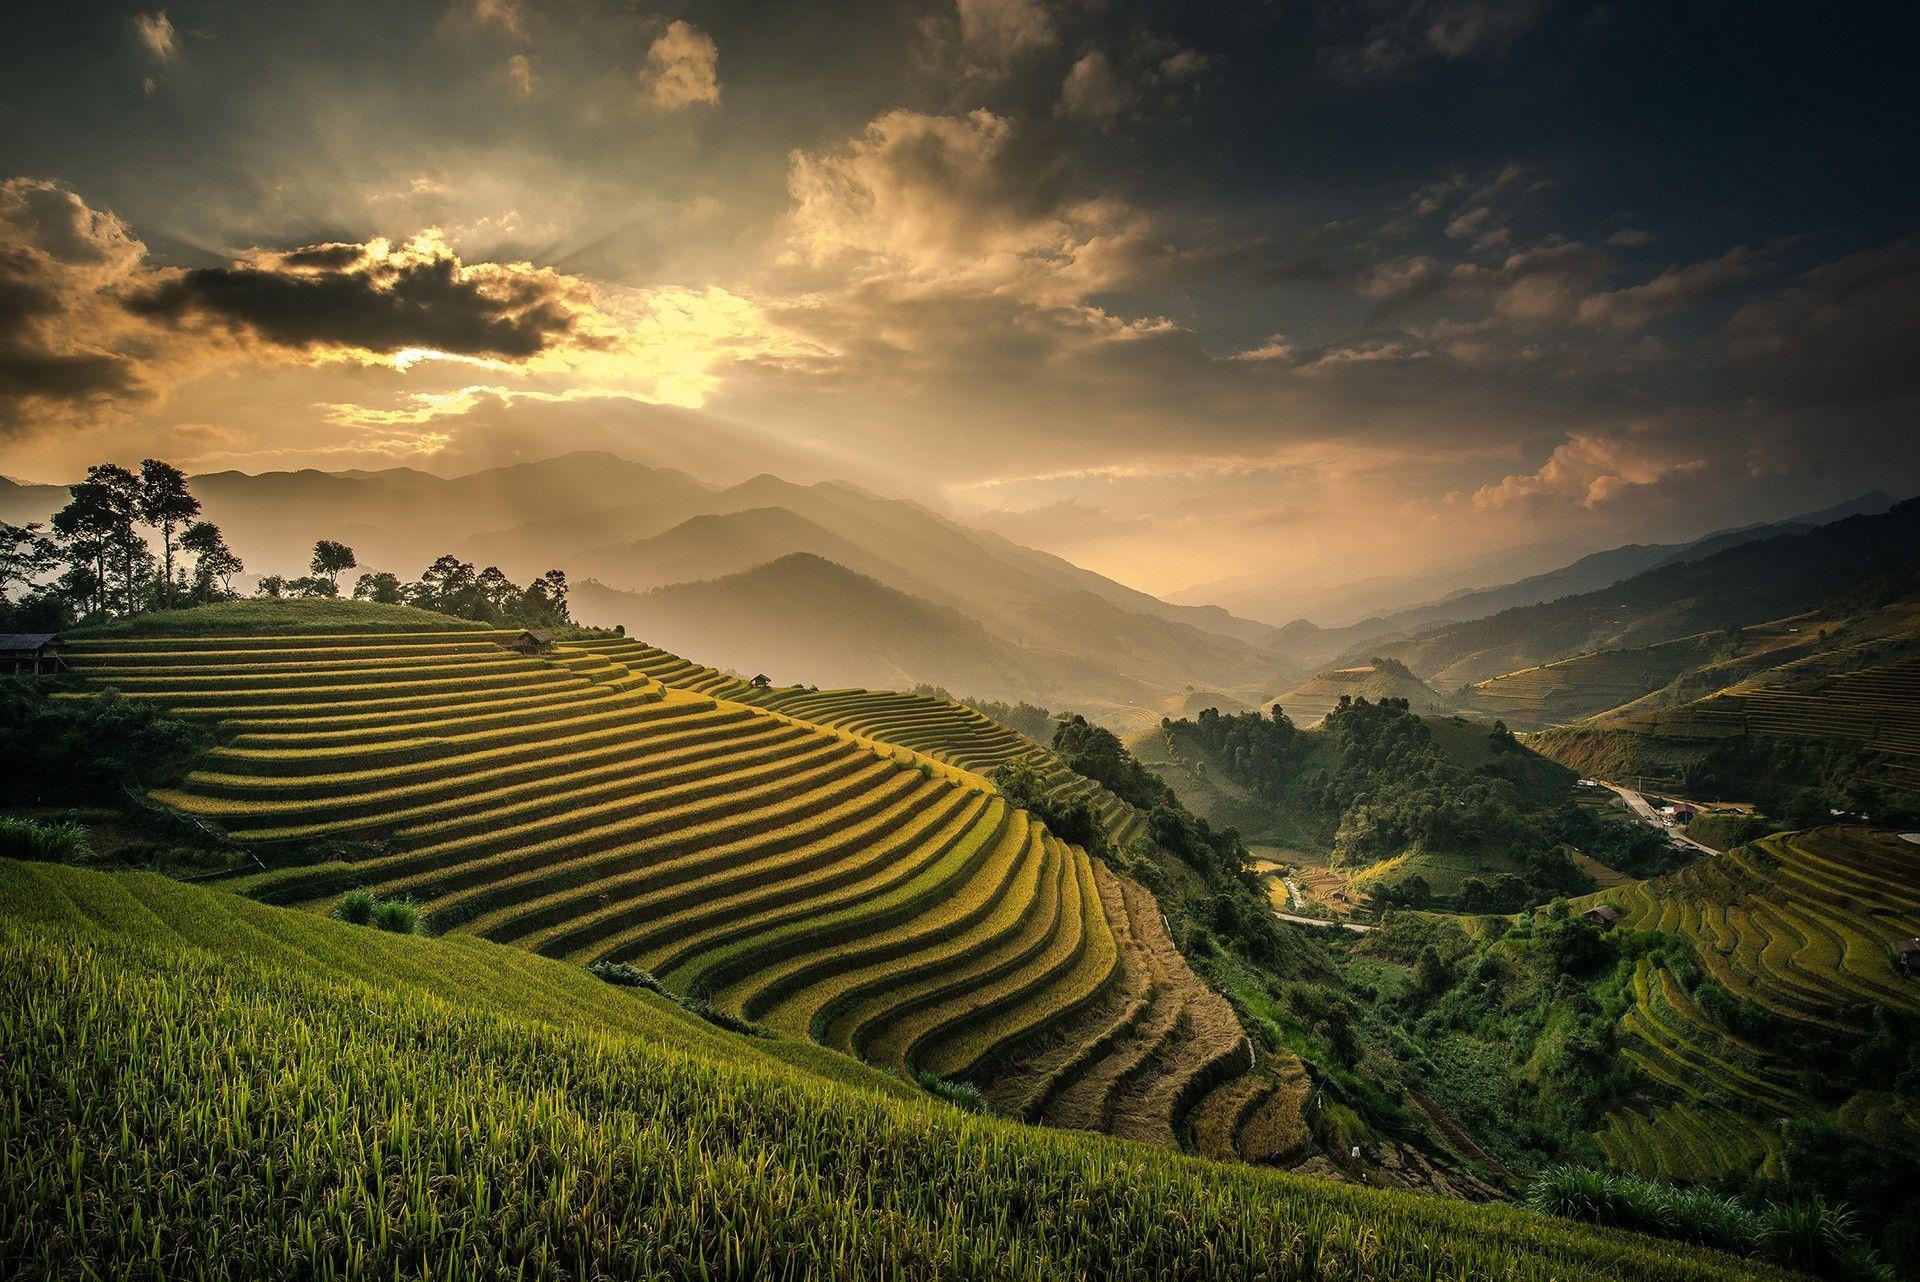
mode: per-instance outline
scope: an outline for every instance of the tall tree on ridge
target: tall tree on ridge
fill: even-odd
[[[0,601],[10,600],[11,585],[17,583],[30,590],[37,579],[58,562],[58,550],[53,540],[44,533],[38,523],[17,526],[0,521]]]
[[[162,547],[162,575],[158,597],[162,606],[171,606],[174,587],[173,562],[175,526],[191,520],[201,512],[200,502],[190,493],[185,475],[177,468],[161,460],[148,458],[141,465],[138,513],[142,521],[160,531]]]
[[[321,539],[316,542],[309,568],[312,575],[326,580],[335,590],[329,595],[337,595],[339,574],[347,570],[357,568],[358,563],[353,549],[342,543],[333,540]]]
[[[232,597],[231,575],[244,571],[244,563],[226,544],[219,528],[209,521],[198,521],[189,526],[180,537],[181,550],[195,554],[194,583],[194,598],[201,603],[217,599],[214,583],[218,579],[218,596]]]
[[[129,613],[138,613],[139,569],[152,558],[135,526],[139,518],[142,490],[140,479],[126,469],[111,463],[90,466],[86,479],[70,488],[71,502],[52,517],[53,528],[66,541],[69,563],[88,566],[97,585],[97,601],[89,601],[90,607],[105,610],[112,605],[110,570],[119,570],[123,608]]]

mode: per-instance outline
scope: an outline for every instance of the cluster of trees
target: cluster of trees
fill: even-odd
[[[1329,844],[1338,863],[1371,865],[1416,848],[1428,851],[1469,851],[1518,866],[1520,872],[1467,880],[1450,905],[1471,912],[1514,912],[1548,895],[1582,888],[1581,876],[1567,861],[1561,843],[1600,839],[1590,818],[1568,806],[1548,808],[1525,795],[1515,779],[1524,779],[1527,755],[1504,725],[1496,723],[1486,734],[1480,763],[1468,770],[1443,752],[1431,727],[1403,698],[1342,698],[1317,732],[1300,733],[1277,705],[1267,714],[1223,715],[1210,708],[1194,719],[1162,720],[1163,731],[1177,755],[1206,763],[1263,800],[1286,807],[1302,828]],[[1442,905],[1433,888],[1417,875],[1373,892],[1383,903],[1425,907]]]
[[[150,609],[183,607],[237,599],[233,579],[246,569],[215,524],[206,520],[183,472],[160,459],[146,459],[137,472],[108,462],[90,467],[84,480],[69,488],[70,500],[46,525],[0,523],[0,630],[53,631],[89,616],[136,615]],[[566,575],[554,569],[522,588],[494,566],[479,569],[448,554],[435,560],[415,582],[404,582],[388,571],[362,575],[353,588],[354,599],[410,605],[499,626],[552,626],[569,622]],[[338,598],[343,574],[360,567],[354,550],[342,542],[323,538],[315,543],[306,576],[263,575],[257,582],[259,597]]]
[[[568,602],[569,588],[565,573],[555,568],[523,587],[512,582],[497,566],[478,569],[450,554],[438,558],[413,582],[404,582],[389,571],[363,574],[354,587],[353,598],[383,604],[401,604],[495,625],[531,627],[564,625],[570,621]]]
[[[69,488],[70,502],[52,517],[49,528],[33,522],[22,527],[0,522],[0,624],[17,629],[54,630],[79,617],[102,614],[125,614],[231,598],[233,576],[245,570],[215,524],[200,518],[201,506],[180,470],[161,460],[146,459],[137,473],[110,462],[89,467],[85,480]]]
[[[1173,793],[1159,778],[1133,758],[1119,738],[1110,731],[1091,723],[1083,715],[1073,714],[1062,718],[1055,727],[1051,744],[1054,751],[1071,769],[1101,784],[1127,802],[1145,811],[1173,801]]]
[[[1081,847],[1097,857],[1111,857],[1112,851],[1104,826],[1085,795],[1067,797],[1056,795],[1038,771],[1027,760],[1015,759],[1003,763],[992,772],[992,781],[1010,804],[1025,810],[1042,821],[1055,836]]]
[[[281,575],[265,575],[258,580],[256,596],[276,599],[287,597],[332,599],[340,596],[339,577],[343,572],[359,567],[353,548],[333,540],[317,540],[310,560],[308,575],[289,580]]]
[[[1230,777],[1264,799],[1277,799],[1300,765],[1300,745],[1295,725],[1277,703],[1266,717],[1256,712],[1224,715],[1212,708],[1203,709],[1195,720],[1162,718],[1161,726],[1177,754],[1189,757],[1197,753],[1222,767]]]
[[[1041,744],[1049,743],[1053,733],[1055,715],[1045,708],[1025,701],[1011,704],[1001,701],[952,695],[946,688],[923,682],[913,687],[912,694],[952,701],[974,709],[1002,725],[1009,727]]]

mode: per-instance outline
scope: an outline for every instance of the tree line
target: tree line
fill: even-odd
[[[69,502],[46,523],[0,524],[0,630],[53,631],[90,618],[124,616],[239,599],[233,580],[246,570],[217,525],[206,519],[184,473],[164,460],[145,459],[137,472],[110,462],[91,466],[83,480],[69,488]],[[440,556],[413,582],[389,572],[366,572],[353,584],[353,599],[413,606],[476,621],[514,626],[553,626],[569,622],[567,577],[556,568],[522,588],[493,565],[480,569],[451,555]],[[254,595],[269,598],[339,598],[343,573],[360,568],[353,548],[324,537],[315,543],[305,576],[262,575]]]

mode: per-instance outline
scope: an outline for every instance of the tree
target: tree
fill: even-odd
[[[11,600],[11,586],[16,583],[30,590],[36,581],[58,563],[58,547],[54,540],[43,532],[43,527],[35,522],[20,527],[0,521],[0,601]]]
[[[177,468],[163,461],[150,458],[142,461],[137,508],[140,520],[160,531],[162,552],[161,604],[172,605],[174,533],[176,527],[200,514],[202,505],[190,493],[185,475]]]
[[[339,594],[337,583],[331,579],[317,575],[300,577],[287,582],[284,587],[288,595],[300,598],[337,598]]]
[[[522,598],[529,614],[554,623],[565,623],[569,621],[568,600],[569,587],[564,571],[551,569],[528,586]]]
[[[222,533],[216,525],[207,521],[198,521],[189,526],[180,535],[181,550],[195,555],[193,598],[198,603],[232,597],[231,576],[244,571],[244,564],[225,543]]]
[[[499,620],[510,603],[520,595],[518,587],[497,567],[489,565],[478,574],[474,584],[481,608],[479,616],[483,621],[494,622]]]
[[[266,575],[259,579],[257,587],[257,594],[263,598],[278,599],[283,597],[288,585],[284,577],[279,575]]]
[[[323,539],[316,542],[309,568],[311,576],[325,579],[331,587],[331,591],[323,593],[304,593],[310,595],[338,596],[338,574],[358,566],[353,549],[336,541]]]
[[[405,600],[403,586],[397,576],[390,572],[375,572],[362,575],[356,582],[352,595],[354,599],[381,604],[402,604]]]
[[[469,618],[473,603],[476,572],[472,564],[463,562],[450,553],[438,558],[423,571],[419,580],[410,590],[411,603],[422,608]]]
[[[120,574],[120,604],[127,613],[137,613],[142,571],[151,565],[151,555],[135,528],[141,510],[142,482],[126,469],[110,463],[91,466],[85,480],[69,489],[70,502],[52,517],[53,530],[66,541],[68,564],[89,566],[95,594],[87,603],[90,609],[107,610],[113,607],[111,572]]]

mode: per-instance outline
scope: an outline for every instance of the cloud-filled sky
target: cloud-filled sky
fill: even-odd
[[[917,498],[1156,592],[1255,576],[1299,594],[1370,576],[1516,565],[1812,509],[1868,489],[1920,489],[1920,183],[1913,19],[1897,6],[1668,5],[1535,0],[1290,0],[1225,6],[1122,0],[885,0],[837,5],[535,0],[305,6],[201,0],[157,6],[73,2],[15,11],[0,49],[0,473],[69,480],[92,460],[162,455],[194,470],[412,466],[446,474],[591,446],[729,481],[770,469],[799,480],[836,476]]]

